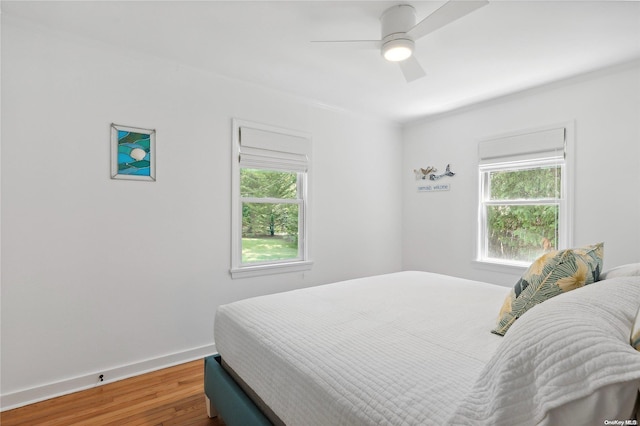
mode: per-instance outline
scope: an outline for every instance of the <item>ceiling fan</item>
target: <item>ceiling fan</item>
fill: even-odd
[[[405,4],[396,5],[386,9],[380,17],[381,25],[381,40],[352,40],[314,41],[318,43],[327,43],[363,49],[379,49],[386,60],[398,63],[407,83],[416,80],[426,75],[424,70],[413,54],[415,43],[418,39],[458,19],[479,8],[488,4],[488,0],[449,0],[442,6],[416,24],[416,17],[415,10],[411,5]]]

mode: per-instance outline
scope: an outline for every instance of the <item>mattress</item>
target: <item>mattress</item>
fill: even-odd
[[[397,425],[438,425],[450,418],[496,350],[502,338],[488,331],[494,328],[497,312],[510,289],[491,284],[424,272],[409,271],[353,280],[244,300],[219,307],[216,316],[214,334],[217,349],[225,362],[282,421],[289,426],[390,424]]]

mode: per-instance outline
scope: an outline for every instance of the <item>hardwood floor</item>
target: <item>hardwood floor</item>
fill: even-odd
[[[194,426],[223,426],[224,422],[218,419],[208,419],[206,412],[203,387],[203,361],[199,360],[166,369],[48,400],[0,413],[0,425],[5,426],[23,425],[62,426],[86,425],[113,426],[159,425]]]

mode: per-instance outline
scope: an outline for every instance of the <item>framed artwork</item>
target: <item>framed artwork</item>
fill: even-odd
[[[138,128],[111,124],[111,179],[140,180],[155,181],[155,130]]]

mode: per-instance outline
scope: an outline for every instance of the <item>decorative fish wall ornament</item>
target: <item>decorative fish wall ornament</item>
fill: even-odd
[[[429,176],[431,174],[437,172],[436,168],[431,166],[427,166],[426,170],[425,168],[414,169],[414,173],[416,177],[416,180],[426,180]]]
[[[440,178],[447,176],[452,177],[456,174],[450,170],[450,165],[449,163],[446,167],[445,173],[439,175],[431,174],[429,175],[429,179],[431,180],[435,180],[442,179]]]
[[[426,168],[413,169],[415,176],[416,180],[427,180],[425,179],[434,180],[442,179],[440,178],[447,176],[452,177],[456,174],[450,170],[450,163],[446,167],[445,173],[438,175],[434,174],[438,171],[435,167],[429,166]]]

